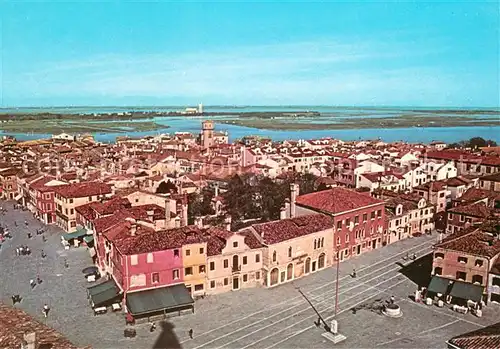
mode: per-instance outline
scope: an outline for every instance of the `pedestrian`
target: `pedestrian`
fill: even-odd
[[[193,339],[193,329],[190,329],[188,333],[189,333],[190,340],[191,339]]]
[[[414,252],[413,254],[412,259],[414,262],[417,258],[416,254]]]
[[[11,297],[13,305],[17,304],[16,303],[17,298],[16,295],[12,295]]]
[[[154,322],[151,322],[150,327],[150,332],[154,332],[156,328],[156,326]]]
[[[30,233],[27,234],[29,240],[30,239],[32,238],[32,234]]]
[[[43,313],[45,318],[47,318],[50,310],[49,306],[46,304],[44,304],[43,309]]]
[[[31,253],[30,249],[28,249],[30,248],[26,246],[25,249],[27,255],[30,255]]]
[[[357,278],[355,277],[357,276],[355,268],[353,268],[352,275],[353,278]]]
[[[18,248],[16,248],[16,256],[19,256],[20,254],[20,249]]]
[[[46,257],[46,254],[43,249],[41,252],[41,257],[44,258]]]
[[[44,234],[42,234],[42,241],[44,242],[48,241],[47,240]]]
[[[38,274],[36,279],[37,283],[37,284],[41,284],[42,282],[42,280],[39,276]]]
[[[32,289],[34,289],[36,285],[36,283],[32,278],[30,281],[30,285]]]
[[[393,304],[394,304],[395,300],[395,298],[396,297],[392,296],[390,298],[390,303]]]
[[[28,226],[28,223],[26,219],[25,221],[25,225]]]
[[[17,227],[17,221],[14,222],[15,227]]]
[[[68,269],[69,265],[67,261],[67,259],[64,259],[64,265],[66,269],[67,267]]]

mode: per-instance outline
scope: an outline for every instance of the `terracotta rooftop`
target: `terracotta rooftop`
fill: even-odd
[[[500,322],[492,325],[481,329],[463,334],[452,338],[448,342],[459,348],[464,349],[475,349],[500,348]]]
[[[472,226],[459,232],[446,237],[439,243],[435,245],[436,248],[440,248],[467,253],[468,254],[491,258],[500,253],[500,239],[494,235],[499,233],[500,223],[498,219],[487,222],[479,227],[475,226]]]
[[[448,210],[449,213],[465,215],[466,216],[471,216],[481,218],[486,218],[494,214],[494,210],[486,206],[487,205],[483,202],[473,204],[453,207]]]
[[[53,187],[56,193],[66,198],[75,198],[91,196],[109,194],[112,192],[110,185],[105,183],[99,182],[83,182],[79,183],[74,183]]]
[[[382,204],[382,201],[355,191],[338,187],[336,187],[331,189],[298,196],[296,202],[298,205],[307,207],[321,212],[336,214],[365,207],[376,204]]]
[[[271,245],[303,236],[328,229],[332,229],[333,225],[333,221],[331,217],[320,214],[315,214],[286,219],[265,223],[257,224],[252,226],[256,233],[261,237],[265,244]]]
[[[435,192],[441,191],[446,189],[447,184],[445,180],[441,180],[437,181],[434,181],[425,183],[418,186],[414,187],[415,190],[421,190]]]
[[[480,177],[481,180],[491,181],[496,182],[500,182],[500,172],[497,173],[488,175]]]
[[[473,202],[481,200],[488,198],[488,201],[492,200],[490,201],[500,200],[500,192],[490,191],[492,190],[486,190],[475,188],[470,188],[466,191],[465,191],[463,195],[456,200],[456,201],[467,202]]]
[[[0,303],[0,348],[11,349],[20,348],[24,341],[24,335],[32,333],[36,333],[36,340],[37,344],[36,349],[46,348],[57,349],[79,349],[74,345],[60,333],[53,329],[39,322],[22,310]]]

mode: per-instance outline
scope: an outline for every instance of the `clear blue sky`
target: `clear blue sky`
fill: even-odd
[[[382,105],[405,106],[499,106],[499,15],[497,2],[390,2],[282,3],[277,1],[253,3],[210,3],[201,1],[186,3],[77,2],[73,3],[5,1],[0,3],[1,29],[1,106],[99,105],[194,105],[198,103],[232,105]]]

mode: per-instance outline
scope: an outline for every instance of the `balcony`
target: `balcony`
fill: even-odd
[[[231,269],[232,271],[232,273],[237,273],[241,272],[241,265],[233,265]]]

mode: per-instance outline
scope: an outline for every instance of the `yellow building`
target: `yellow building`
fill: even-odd
[[[184,273],[183,271],[184,279],[184,283],[193,296],[201,296],[205,294],[207,273],[207,242],[188,243],[182,246],[182,254]],[[194,237],[194,239],[198,239],[198,237]]]

